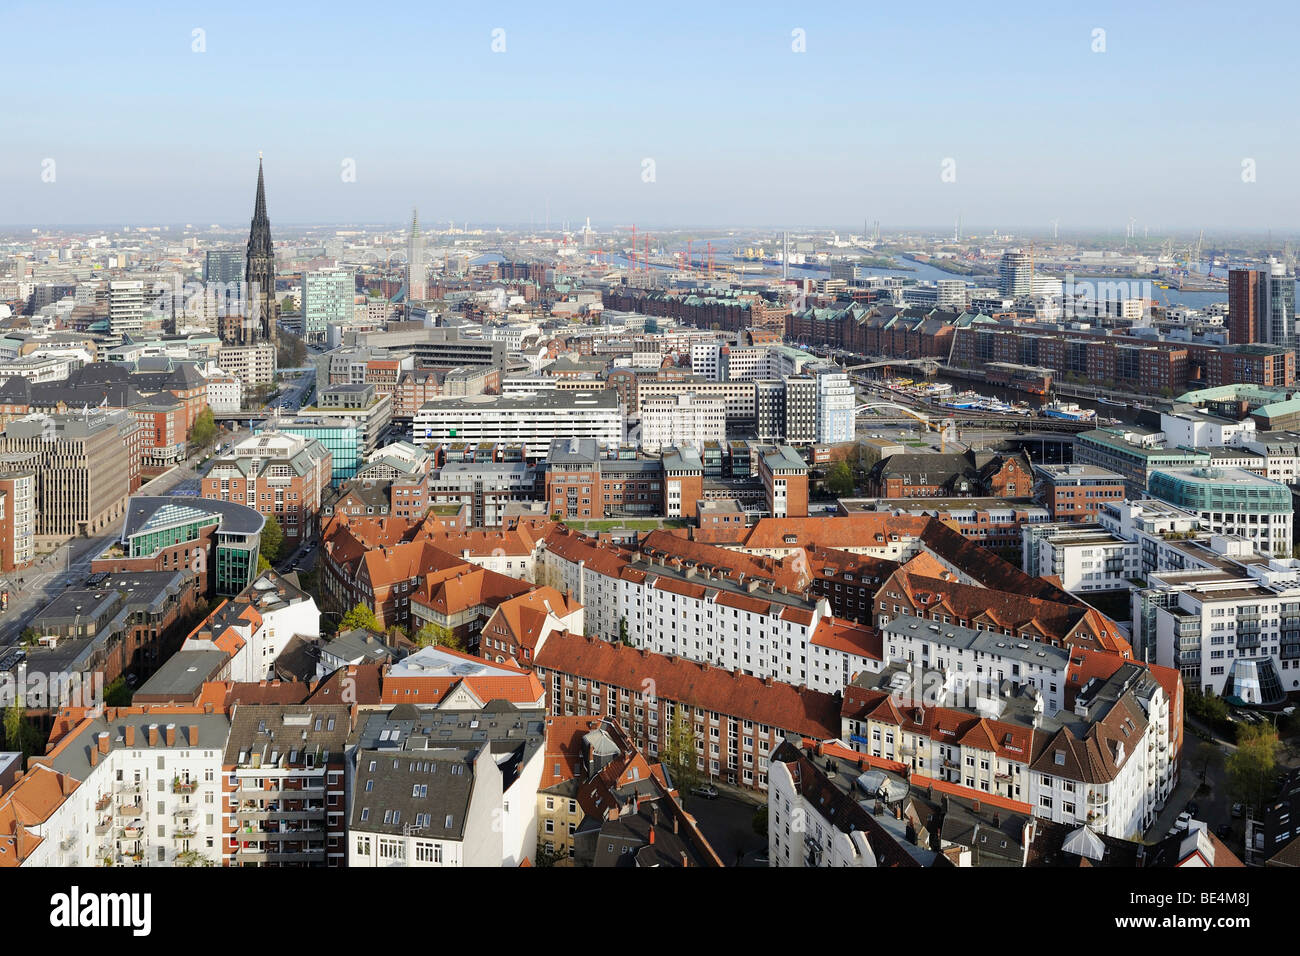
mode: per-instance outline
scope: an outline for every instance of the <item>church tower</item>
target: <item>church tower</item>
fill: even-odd
[[[262,161],[259,153],[259,167],[255,205],[246,252],[246,265],[245,278],[249,309],[239,330],[239,344],[253,344],[263,341],[275,343],[276,335],[277,304],[275,296],[275,260],[266,207]]]

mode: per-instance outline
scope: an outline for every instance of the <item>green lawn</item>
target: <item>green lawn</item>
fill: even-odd
[[[682,519],[657,518],[655,519],[630,519],[582,520],[565,520],[561,523],[577,530],[593,532],[605,532],[617,529],[624,529],[640,531],[651,531],[663,528],[684,528],[689,526],[688,522]]]

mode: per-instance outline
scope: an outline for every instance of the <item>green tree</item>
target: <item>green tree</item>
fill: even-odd
[[[768,838],[768,829],[769,825],[767,804],[761,804],[752,816],[752,825],[754,832],[765,840]]]
[[[674,714],[667,731],[664,745],[660,752],[660,760],[667,770],[675,787],[684,797],[700,780],[695,734],[690,722],[682,716],[682,707],[674,708]]]
[[[1266,793],[1276,769],[1276,759],[1279,743],[1275,732],[1271,726],[1241,725],[1238,732],[1237,748],[1227,760],[1226,765],[1230,789],[1233,795],[1258,807]]]
[[[630,645],[628,625],[626,616],[621,616],[619,622],[619,638],[621,643],[625,645]]]
[[[1212,767],[1221,767],[1224,763],[1224,755],[1218,744],[1208,740],[1201,740],[1197,745],[1194,755],[1194,762],[1198,767],[1201,780],[1204,781]]]
[[[130,707],[133,694],[123,677],[119,676],[105,689],[104,701],[107,706],[116,707]]]
[[[20,638],[22,644],[27,647],[33,646],[39,641],[40,633],[36,628],[29,626],[22,631]]]
[[[192,428],[190,439],[194,444],[201,448],[206,448],[215,440],[217,433],[214,417],[210,408],[205,408],[199,415]]]
[[[562,858],[559,853],[552,849],[547,849],[544,843],[539,839],[536,850],[534,864],[539,867],[553,867]]]
[[[342,616],[339,626],[339,631],[344,631],[356,629],[364,629],[377,632],[381,630],[377,617],[371,609],[363,604],[359,603]]]
[[[215,865],[213,861],[199,853],[197,850],[186,850],[177,854],[175,864],[180,867],[212,867]]]
[[[257,573],[260,574],[266,571],[271,570],[272,566],[270,561],[263,555],[259,553],[257,560]]]
[[[8,750],[22,752],[24,763],[33,753],[43,753],[47,738],[34,723],[27,719],[23,707],[15,704],[4,711],[3,724],[5,745]]]
[[[855,487],[853,472],[847,461],[842,460],[834,463],[828,470],[826,477],[823,482],[823,487],[834,496],[841,497],[851,495]]]
[[[278,521],[274,515],[268,515],[261,533],[260,554],[272,563],[279,558],[283,544],[284,538],[283,533]]]
[[[415,642],[418,647],[441,646],[462,652],[466,650],[464,640],[456,635],[453,629],[444,625],[428,622],[416,633]]]

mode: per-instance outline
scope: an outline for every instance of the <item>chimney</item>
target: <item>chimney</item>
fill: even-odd
[[[981,804],[979,800],[973,800],[973,812],[977,814],[981,812]]]
[[[135,738],[136,730],[135,725],[127,724],[124,729],[124,742],[127,747],[135,747]]]
[[[100,732],[97,736],[97,748],[99,753],[106,754],[109,752],[110,740],[109,732]]]
[[[193,724],[189,726],[189,734],[188,738],[190,746],[194,747],[198,745],[199,735],[199,726]]]
[[[673,815],[672,819],[673,825],[673,830],[674,834],[679,834],[679,820],[677,815]]]
[[[655,843],[655,829],[653,825],[649,829],[649,837],[648,839],[649,845],[653,846]]]
[[[99,749],[92,749],[89,753],[89,763],[92,768],[96,766],[99,753]]]
[[[151,747],[156,746],[159,738],[159,728],[158,724],[154,723],[149,725],[147,729],[148,741],[148,745]]]
[[[681,853],[681,863],[682,867],[686,868],[690,866],[689,858],[687,853],[684,849]]]
[[[176,723],[169,723],[165,729],[165,736],[166,744],[169,748],[175,746],[176,738]]]
[[[992,818],[993,826],[996,828],[1000,827],[1000,812],[995,811]]]

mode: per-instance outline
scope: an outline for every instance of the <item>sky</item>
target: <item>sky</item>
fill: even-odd
[[[955,3],[481,3],[185,2],[116,4],[0,1],[7,38],[0,134],[0,225],[245,224],[251,212],[258,153],[264,153],[271,225],[401,222],[417,205],[424,223],[561,225],[732,226],[841,229],[927,227],[968,231],[1100,231],[1122,235],[1132,217],[1138,231],[1295,235],[1300,217],[1300,129],[1294,111],[1296,39],[1300,5],[1151,4]]]

